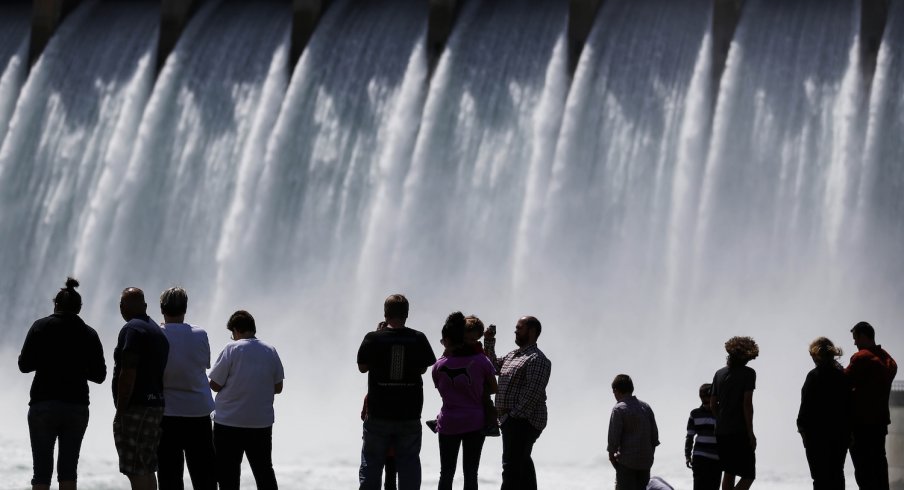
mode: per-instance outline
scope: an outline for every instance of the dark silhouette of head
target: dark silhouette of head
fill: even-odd
[[[728,366],[741,366],[746,365],[749,361],[758,357],[759,352],[759,348],[757,344],[751,337],[745,336],[735,336],[726,341],[725,345],[725,349],[728,354],[727,359]]]
[[[632,379],[628,375],[624,374],[618,374],[614,379],[611,385],[612,389],[616,396],[621,395],[632,395],[634,391],[634,387]]]
[[[699,398],[707,404],[712,394],[712,384],[708,383],[704,383],[706,384],[701,385],[699,389]]]
[[[442,329],[442,337],[447,348],[452,349],[458,348],[464,344],[465,331],[466,327],[466,321],[465,317],[459,310],[450,314],[447,318]]]
[[[401,294],[393,294],[386,298],[384,302],[384,318],[387,320],[403,320],[407,319],[409,311],[409,303],[406,297]]]
[[[841,349],[834,345],[834,343],[829,339],[825,337],[818,337],[809,345],[809,353],[816,364],[822,364],[833,363],[837,357],[840,357],[843,353]]]
[[[235,334],[244,335],[249,334],[253,336],[256,334],[256,326],[254,318],[250,313],[244,310],[238,310],[231,315],[227,323],[227,329]]]
[[[851,330],[855,344],[860,349],[873,347],[876,345],[875,340],[875,330],[872,325],[864,321],[860,321]]]
[[[184,316],[187,310],[188,299],[187,292],[182,287],[171,287],[160,294],[160,308],[162,313],[167,316],[171,317]]]
[[[54,312],[78,314],[82,306],[82,300],[80,295],[76,290],[80,283],[75,279],[69,276],[65,283],[65,287],[60,289],[53,301],[54,305]]]
[[[139,288],[135,287],[129,287],[124,289],[121,295],[120,306],[120,311],[123,318],[127,321],[144,316],[146,316],[147,307],[143,291]]]

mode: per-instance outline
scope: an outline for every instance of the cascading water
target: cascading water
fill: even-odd
[[[3,251],[0,262],[7,273],[0,291],[0,309],[12,312],[11,321],[26,325],[31,312],[45,310],[48,295],[67,273],[71,274],[80,254],[99,252],[100,243],[95,242],[91,251],[80,249],[79,234],[94,217],[98,200],[114,208],[117,204],[108,193],[99,195],[104,180],[117,177],[127,162],[141,112],[153,81],[153,56],[159,12],[153,2],[119,3],[88,2],[76,11],[60,29],[32,71],[22,90],[0,153],[0,241]],[[17,329],[17,338],[25,334]]]
[[[2,144],[21,86],[24,81],[27,61],[29,26],[29,10],[27,4],[17,4],[0,4],[0,144]]]
[[[258,319],[260,337],[275,344],[286,362],[286,391],[277,398],[274,460],[282,487],[324,489],[354,487],[360,439],[358,415],[367,380],[353,366],[359,340],[380,319],[382,298],[400,290],[412,300],[410,324],[436,339],[444,315],[458,308],[500,325],[500,350],[515,347],[507,333],[520,314],[535,314],[545,323],[540,346],[553,361],[549,425],[535,449],[542,486],[559,490],[597,487],[612,474],[601,450],[611,398],[607,385],[616,373],[628,372],[657,414],[662,442],[654,470],[683,489],[691,478],[681,459],[686,414],[696,403],[696,388],[724,363],[723,341],[733,334],[752,334],[762,347],[755,401],[761,472],[769,488],[802,488],[807,469],[792,427],[801,383],[809,366],[806,344],[821,333],[846,346],[849,326],[861,318],[875,322],[889,352],[904,352],[894,321],[904,313],[897,278],[904,269],[898,248],[904,236],[900,135],[904,127],[903,5],[894,1],[873,82],[859,72],[856,4],[843,0],[746,0],[719,88],[710,86],[711,1],[609,0],[602,7],[573,77],[567,72],[567,1],[465,1],[445,50],[430,76],[426,56],[427,1],[332,1],[293,73],[287,72],[290,11],[284,2],[205,1],[155,81],[153,68],[159,11],[156,2],[87,2],[66,20],[21,88],[5,83],[28,37],[6,27],[23,24],[0,5],[0,124],[4,103],[16,102],[0,155],[0,307],[15,330],[4,358],[11,361],[29,321],[49,312],[49,298],[69,272],[82,279],[86,317],[111,349],[119,323],[114,301],[127,285],[144,286],[152,306],[156,292],[177,282],[190,290],[189,321],[207,327],[215,353],[226,340],[223,324],[233,309],[248,308]],[[92,420],[82,457],[82,487],[121,488],[109,427],[109,384],[92,389]],[[3,402],[5,420],[23,420],[26,376],[12,375],[16,395]],[[0,473],[24,483],[30,456],[25,449],[4,457]],[[424,434],[425,486],[435,485],[439,458],[432,434]],[[486,442],[480,475],[498,483],[500,443]],[[24,423],[0,434],[4,446],[27,447]],[[440,401],[427,380],[424,418],[436,413]]]

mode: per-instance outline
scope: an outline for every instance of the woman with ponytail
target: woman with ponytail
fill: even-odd
[[[30,394],[28,422],[32,451],[34,472],[32,482],[32,490],[49,489],[54,465],[53,456],[55,443],[59,443],[57,474],[60,490],[76,490],[77,466],[81,443],[88,424],[89,392],[87,382],[102,383],[106,376],[106,367],[103,355],[103,348],[96,332],[78,316],[82,305],[81,296],[75,289],[80,285],[74,278],[68,278],[65,287],[60,289],[53,300],[54,308],[53,314],[35,321],[27,335],[18,362],[21,373],[35,372]]]

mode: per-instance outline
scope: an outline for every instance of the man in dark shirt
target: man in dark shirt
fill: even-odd
[[[120,303],[120,313],[127,323],[122,327],[114,353],[114,367],[112,387],[116,413],[114,419],[114,438],[119,458],[120,471],[128,477],[133,490],[156,489],[157,452],[160,436],[160,427],[164,410],[163,377],[168,355],[169,345],[163,330],[145,314],[147,307],[142,290],[132,287],[123,290]]]
[[[885,450],[885,442],[890,422],[889,400],[892,382],[897,374],[897,363],[881,346],[876,344],[874,328],[868,322],[859,322],[851,330],[854,342],[859,350],[852,357],[845,371],[852,386],[853,404],[852,430],[853,442],[850,451],[855,470],[855,478],[860,489],[879,490],[887,490],[889,485],[887,456]]]
[[[658,429],[653,412],[649,405],[635,397],[633,381],[628,375],[619,374],[611,384],[616,403],[612,410],[609,424],[607,450],[609,459],[616,471],[616,489],[621,490],[645,490],[650,481],[650,470],[653,464],[655,448],[659,445]]]
[[[357,361],[360,372],[368,374],[367,414],[363,426],[363,444],[359,480],[361,490],[379,490],[388,447],[395,448],[397,470],[400,490],[420,489],[421,471],[419,455],[422,437],[420,417],[423,404],[423,383],[422,376],[430,366],[436,362],[436,357],[425,335],[404,325],[408,317],[409,303],[403,295],[396,294],[388,297],[384,303],[384,313],[386,328],[370,332],[364,338],[357,354]]]
[[[719,461],[724,474],[722,488],[726,490],[733,489],[745,490],[750,488],[755,478],[755,458],[756,440],[753,429],[753,405],[752,400],[756,382],[756,374],[754,370],[746,366],[749,361],[756,358],[759,352],[756,342],[751,337],[733,337],[724,344],[728,353],[726,366],[716,372],[712,384],[711,409],[716,417],[716,435]],[[739,481],[735,482],[735,477],[740,477]]]

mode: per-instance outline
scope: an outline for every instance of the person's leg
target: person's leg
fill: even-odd
[[[398,484],[397,485],[398,475],[394,450],[390,449],[387,453],[384,466],[385,467],[384,486],[384,490],[397,490]]]
[[[718,490],[720,486],[722,476],[718,461],[706,457],[696,456],[693,460],[694,490]]]
[[[536,489],[536,475],[531,455],[533,446],[540,433],[526,421],[508,418],[502,426],[503,452],[502,490],[531,490]]]
[[[735,484],[736,476],[727,472],[723,472],[722,486],[722,490],[732,490],[735,488]]]
[[[77,479],[77,470],[81,444],[89,422],[89,412],[88,405],[66,404],[58,415],[61,423],[58,432],[59,446],[57,470],[60,487],[75,488]]]
[[[850,451],[855,470],[855,478],[860,489],[885,490],[889,488],[887,456],[885,450],[885,442],[887,431],[886,426],[872,426],[870,427],[859,427],[854,430],[853,437],[853,444]]]
[[[277,490],[278,487],[272,462],[272,426],[265,428],[245,429],[248,436],[248,444],[246,448],[246,453],[258,490]]]
[[[185,431],[188,436],[185,441],[185,458],[192,484],[194,490],[216,490],[215,463],[212,429],[212,424],[209,416],[185,418],[186,426]]]
[[[188,440],[193,436],[185,432],[186,428],[182,422],[183,417],[176,417],[164,416],[161,425],[161,435],[157,453],[158,461],[158,480],[161,490],[183,490],[183,471],[184,467],[183,442]]]
[[[396,455],[399,483],[399,490],[416,490],[420,489],[422,476],[421,471],[421,463],[419,455],[422,443],[422,426],[420,420],[395,422],[395,432],[392,442]]]
[[[485,436],[478,431],[463,435],[462,441],[462,457],[464,484],[464,490],[478,490],[478,473],[483,444],[485,440]]]
[[[456,469],[458,456],[462,441],[461,435],[450,435],[438,434],[438,438],[440,461],[440,474],[438,486],[438,490],[451,490],[453,486],[454,477]]]
[[[215,471],[220,490],[240,490],[241,465],[244,451],[244,444],[241,429],[214,423],[213,440],[215,451]]]
[[[147,473],[149,474],[135,475],[127,475],[129,479],[132,490],[157,490],[157,481],[154,473]]]
[[[56,425],[53,417],[51,404],[47,402],[33,404],[29,409],[27,418],[33,461],[33,477],[31,481],[33,490],[44,490],[49,489],[52,478],[54,465],[53,456],[57,433]]]
[[[359,468],[359,490],[379,490],[381,485],[381,477],[387,453],[390,443],[388,428],[382,423],[373,419],[369,419],[363,423],[362,434],[362,441],[361,464]]]

